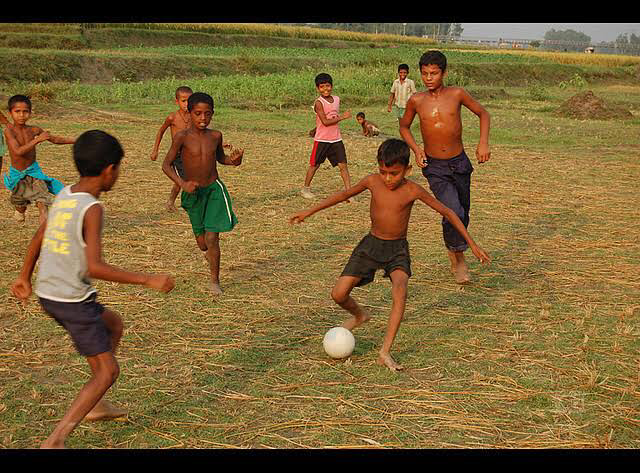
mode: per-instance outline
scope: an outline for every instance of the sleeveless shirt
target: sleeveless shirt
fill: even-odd
[[[60,302],[81,302],[95,291],[89,279],[87,261],[85,251],[86,245],[83,235],[83,225],[84,215],[90,206],[101,203],[91,194],[84,192],[71,192],[71,186],[66,186],[56,196],[48,213],[48,217],[40,254],[40,264],[35,287],[35,293],[42,298]]]
[[[328,126],[324,125],[316,113],[316,132],[314,138],[315,141],[328,142],[336,142],[342,140],[339,125],[338,123]],[[321,96],[315,100],[319,100],[322,106],[326,117],[329,119],[337,118],[339,115],[339,111],[340,101],[339,97],[334,95],[333,98],[333,103],[331,103]]]

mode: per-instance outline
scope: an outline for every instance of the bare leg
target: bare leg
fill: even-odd
[[[168,202],[167,200],[166,206],[167,210],[171,211],[175,211],[176,210],[175,203],[178,195],[180,191],[180,187],[176,184],[174,183],[169,195]]]
[[[38,209],[39,213],[39,224],[42,225],[42,223],[46,222],[47,218],[47,212],[48,210],[46,205],[42,202],[36,202],[36,205]]]
[[[404,314],[407,293],[408,279],[408,275],[403,270],[397,269],[391,273],[392,287],[392,306],[387,328],[377,363],[386,366],[393,371],[404,369],[403,366],[395,362],[391,356],[390,351]]]
[[[127,416],[127,411],[117,407],[102,397],[98,402],[85,417],[85,420],[91,421],[106,420]],[[112,354],[115,355],[123,333],[123,325],[121,317],[117,313],[110,310],[106,309],[102,316],[104,322],[111,332],[111,336]]]
[[[91,378],[82,388],[68,410],[47,439],[41,444],[41,448],[64,448],[66,439],[70,434],[85,417],[89,411],[93,408],[119,376],[119,365],[111,352],[106,352],[94,356],[86,357],[92,372]]]
[[[26,206],[15,206],[14,219],[19,222],[24,222],[25,220],[25,215],[27,208]]]
[[[342,325],[342,327],[352,330],[366,322],[370,319],[370,315],[349,295],[352,290],[361,279],[362,278],[351,276],[340,276],[331,293],[332,299],[341,307],[352,315],[352,317],[346,320]]]
[[[220,286],[219,276],[220,268],[220,255],[219,234],[214,232],[205,232],[205,240],[207,248],[207,255],[206,257],[209,262],[211,275],[211,289],[214,295],[221,295],[223,292]]]
[[[345,190],[347,190],[351,187],[350,176],[347,165],[346,163],[338,163],[338,165],[340,172],[345,188]],[[347,202],[354,202],[355,198],[351,197],[353,198],[348,199]]]
[[[319,164],[318,166],[309,166],[306,174],[303,188],[301,192],[302,196],[309,199],[316,197],[313,194],[310,189],[311,182],[316,172],[319,168]]]

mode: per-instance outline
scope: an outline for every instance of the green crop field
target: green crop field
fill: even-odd
[[[125,27],[0,24],[0,111],[7,116],[6,99],[17,92],[31,95],[34,105],[32,123],[61,136],[76,136],[89,129],[103,129],[120,139],[126,154],[117,186],[105,195],[104,260],[126,269],[173,274],[177,287],[165,295],[138,287],[95,281],[101,303],[120,313],[126,326],[118,356],[122,373],[107,397],[130,412],[121,422],[81,423],[66,443],[70,448],[257,448],[345,448],[636,449],[640,447],[640,222],[638,183],[640,176],[640,62],[637,58],[475,50],[390,37],[376,38],[263,25],[129,25]],[[314,125],[315,74],[329,71],[343,110],[362,111],[381,128],[384,136],[363,138],[355,119],[341,122],[352,181],[377,171],[375,152],[385,137],[399,137],[396,121],[385,109],[397,65],[406,61],[421,92],[417,63],[423,50],[441,48],[450,60],[449,84],[467,87],[491,113],[491,161],[474,166],[470,233],[493,258],[490,266],[471,261],[472,284],[460,287],[452,279],[441,237],[440,216],[419,202],[414,208],[409,230],[413,269],[405,316],[392,351],[406,371],[393,373],[375,364],[391,306],[391,286],[379,272],[375,282],[352,293],[373,315],[371,322],[355,330],[356,348],[349,360],[331,360],[322,350],[322,335],[347,317],[330,298],[330,291],[354,247],[369,228],[368,194],[314,215],[302,225],[290,226],[287,217],[313,203],[299,196],[312,145],[307,133]],[[25,224],[16,224],[5,188],[0,193],[0,447],[35,448],[47,437],[89,375],[89,368],[61,327],[43,313],[35,297],[21,305],[7,289],[20,270],[27,245],[37,227],[37,211],[30,206]],[[225,141],[246,149],[241,167],[221,167],[220,173],[231,194],[239,225],[221,238],[223,296],[214,300],[208,290],[208,268],[195,243],[185,211],[167,212],[164,205],[172,184],[150,156],[156,131],[175,106],[173,92],[181,84],[212,94],[217,106],[211,127],[222,130]],[[557,112],[569,98],[589,90],[612,106],[628,109],[628,118],[569,118]],[[38,160],[46,173],[70,184],[76,177],[70,146],[38,144]],[[339,173],[328,165],[319,170],[312,185],[318,200],[341,188]],[[477,117],[463,108],[463,142],[473,158],[479,134]],[[409,179],[428,186],[416,168]],[[168,150],[170,138],[165,135],[159,156]]]

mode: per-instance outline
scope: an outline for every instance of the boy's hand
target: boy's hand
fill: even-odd
[[[10,290],[12,294],[16,297],[21,300],[27,300],[30,296],[32,292],[32,287],[31,282],[25,279],[17,278],[11,285]]]
[[[490,158],[491,153],[490,152],[488,144],[485,144],[479,143],[476,150],[476,155],[478,162],[478,163],[482,163],[487,162]]]
[[[342,119],[347,119],[351,118],[351,112],[352,111],[348,110],[342,115]]]
[[[415,159],[416,163],[419,167],[423,168],[427,166],[427,160],[426,155],[423,149],[419,148],[418,151],[415,151]]]
[[[156,275],[150,275],[147,280],[145,284],[146,287],[158,290],[158,291],[166,293],[171,291],[175,286],[175,282],[172,277],[166,274],[158,274]]]
[[[158,152],[159,151],[154,151],[153,153],[152,151],[150,158],[152,161],[156,161],[157,160]]]
[[[37,135],[36,138],[37,142],[40,143],[49,140],[51,137],[50,133],[47,131],[43,131],[43,132]]]
[[[185,181],[183,185],[182,184],[182,189],[184,192],[191,193],[195,192],[195,191],[198,187],[198,186],[197,182],[193,181]]]
[[[234,166],[239,166],[242,162],[243,155],[244,151],[244,149],[236,149],[238,148],[234,149],[230,155],[230,157],[231,161]]]
[[[232,144],[226,143],[227,144],[223,144],[223,148],[225,148],[231,150],[233,148]]]
[[[488,263],[490,262],[490,258],[488,254],[480,247],[476,245],[475,245],[471,247],[471,249],[474,255],[483,263]]]
[[[302,211],[295,214],[290,218],[289,222],[290,224],[301,223],[309,216],[307,212],[306,211]]]

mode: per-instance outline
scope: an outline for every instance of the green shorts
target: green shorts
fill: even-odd
[[[401,108],[396,105],[393,105],[392,107],[392,111],[395,117],[398,119],[402,118],[404,114],[405,110],[405,108]]]
[[[231,231],[237,223],[237,219],[232,209],[231,200],[230,196],[225,186],[219,178],[208,186],[203,188],[197,188],[193,193],[181,192],[181,206],[187,212],[192,226],[193,232],[196,237],[208,232],[218,233]]]

